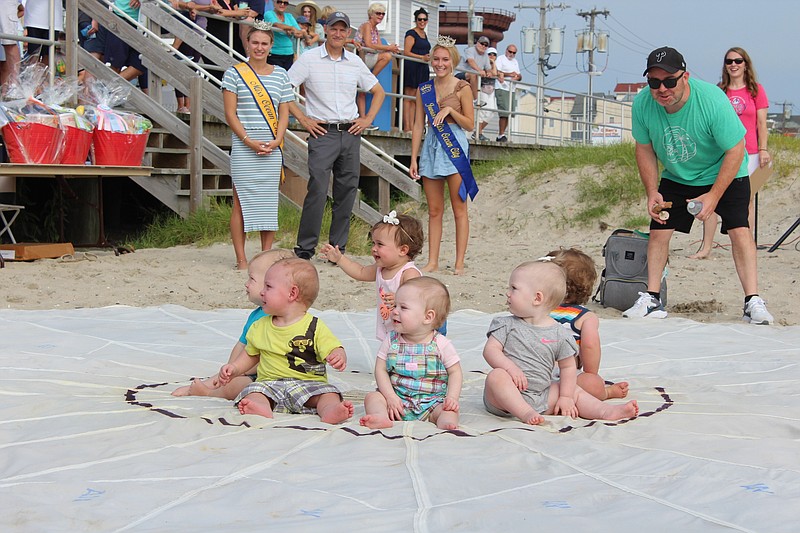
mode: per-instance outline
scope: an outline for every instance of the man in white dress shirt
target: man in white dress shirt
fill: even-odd
[[[351,214],[357,195],[360,173],[360,151],[361,133],[371,125],[384,100],[385,92],[376,78],[358,56],[344,48],[351,29],[348,15],[338,11],[327,18],[325,44],[301,55],[288,72],[291,83],[296,87],[305,85],[306,113],[301,113],[293,105],[293,113],[304,128],[309,131],[308,148],[309,182],[301,216],[295,253],[299,258],[310,259],[314,256],[318,243],[330,177],[333,171],[333,204],[329,243],[344,252],[348,241]],[[367,116],[359,117],[356,101],[357,88],[369,91],[373,96]]]

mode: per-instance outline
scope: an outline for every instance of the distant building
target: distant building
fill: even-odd
[[[496,47],[498,43],[502,41],[505,33],[516,19],[516,14],[502,9],[482,7],[474,9],[474,15],[483,17],[483,27],[481,31],[472,33],[475,41],[481,36],[485,36],[491,41],[491,46]],[[457,44],[467,44],[469,16],[468,8],[464,7],[444,8],[439,11],[439,23],[440,33],[455,38]]]
[[[330,3],[339,10],[347,14],[350,19],[352,27],[356,29],[368,19],[367,11],[371,4],[378,3],[386,6],[386,15],[378,28],[381,37],[389,43],[397,43],[402,48],[406,31],[414,27],[415,23],[413,12],[422,6],[429,14],[429,20],[426,30],[429,40],[434,44],[439,32],[439,0],[414,0],[413,2],[406,0],[337,0]],[[318,1],[317,4],[321,7],[327,3]]]
[[[618,83],[615,87],[613,91],[615,98],[619,101],[625,101],[632,102],[635,95],[647,86],[647,82],[638,82],[636,83]]]
[[[620,83],[615,87],[613,95],[595,93],[592,99],[587,121],[588,98],[582,94],[577,95],[565,93],[545,96],[543,121],[540,131],[541,140],[545,143],[563,144],[572,142],[580,143],[589,137],[592,144],[610,144],[620,142],[632,142],[631,130],[631,103],[634,96],[645,87],[646,83]],[[525,91],[520,96],[517,111],[525,113],[538,114],[535,91]],[[515,130],[529,136],[535,136],[536,128],[536,117],[528,116],[518,116]],[[590,123],[590,132],[585,130]]]
[[[794,115],[786,119],[782,113],[769,113],[767,116],[767,126],[770,132],[781,134],[785,136],[797,137],[800,133],[800,116]]]

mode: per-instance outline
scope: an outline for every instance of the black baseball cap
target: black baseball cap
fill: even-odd
[[[675,49],[670,47],[661,47],[651,52],[648,57],[647,62],[647,67],[643,73],[643,76],[647,75],[649,69],[657,67],[671,74],[682,70],[686,71],[686,64],[681,53]]]
[[[337,22],[344,22],[349,29],[350,25],[350,21],[348,16],[344,12],[338,11],[333,13],[327,18],[326,22],[326,26],[331,26]]]

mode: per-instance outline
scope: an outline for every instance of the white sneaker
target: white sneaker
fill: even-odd
[[[743,312],[743,321],[751,324],[762,325],[769,325],[773,324],[774,318],[767,310],[764,299],[754,295],[744,307]]]
[[[662,319],[667,317],[667,313],[660,301],[650,294],[646,292],[639,292],[639,297],[632,307],[622,313],[624,318],[655,318]]]

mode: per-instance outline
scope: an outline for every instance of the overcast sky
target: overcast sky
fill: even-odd
[[[576,31],[588,27],[585,19],[576,15],[577,11],[608,10],[609,17],[596,17],[596,27],[610,32],[609,54],[595,54],[598,68],[606,67],[604,73],[594,78],[594,91],[610,92],[618,82],[641,82],[647,54],[656,47],[667,45],[677,49],[684,55],[690,75],[716,84],[720,79],[724,53],[730,46],[741,46],[750,54],[756,68],[759,80],[769,97],[771,112],[782,112],[781,102],[792,102],[795,115],[800,113],[800,55],[798,51],[800,12],[800,0],[667,0],[663,2],[648,0],[612,0],[595,2],[583,0],[548,0],[548,4],[568,4],[568,9],[552,9],[547,12],[547,26],[565,27],[563,56],[551,56],[550,64],[561,63],[546,77],[546,84],[553,87],[585,92],[588,86],[587,75],[578,73],[584,62],[586,54],[576,54]],[[507,44],[519,44],[522,27],[539,27],[539,9],[515,9],[518,5],[539,7],[541,0],[475,0],[476,6],[491,6],[517,13],[517,18],[499,47],[502,54]],[[538,53],[519,56],[525,81],[535,83]],[[451,0],[448,7],[468,7],[468,0]]]

